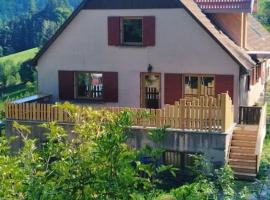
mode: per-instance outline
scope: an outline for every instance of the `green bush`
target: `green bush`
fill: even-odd
[[[80,109],[76,106],[67,104],[57,106],[64,107],[75,122],[73,132],[69,134],[60,126],[53,122],[42,125],[48,131],[46,141],[39,141],[30,137],[30,129],[15,122],[13,125],[22,141],[23,147],[17,151],[10,152],[10,146],[15,138],[0,137],[0,199],[27,199],[31,200],[42,199],[46,200],[79,199],[93,199],[104,200],[108,199],[139,200],[184,200],[231,199],[238,198],[239,195],[234,193],[234,183],[232,172],[228,166],[213,171],[208,161],[198,155],[194,166],[197,177],[194,182],[168,191],[158,189],[159,180],[158,174],[165,171],[169,171],[173,174],[176,169],[171,166],[165,166],[158,164],[163,152],[161,142],[165,136],[165,129],[158,129],[150,132],[149,136],[155,145],[151,148],[144,149],[139,151],[129,148],[125,143],[127,139],[126,132],[130,130],[132,113],[124,111],[117,115],[106,111],[95,111],[87,107]],[[141,155],[150,155],[153,159],[150,164],[141,163],[139,159]]]

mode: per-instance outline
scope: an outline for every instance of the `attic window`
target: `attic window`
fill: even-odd
[[[143,19],[138,17],[138,18],[129,17],[126,17],[122,18],[122,44],[131,45],[142,45],[143,41]]]

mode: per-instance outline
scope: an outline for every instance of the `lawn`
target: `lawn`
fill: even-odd
[[[4,57],[0,57],[0,63],[3,62],[7,61],[11,61],[15,63],[19,63],[18,64],[23,62],[29,59],[35,58],[34,57],[37,53],[39,49],[38,48],[34,48],[32,49],[31,49],[17,53],[9,55]]]
[[[28,84],[20,84],[1,89],[0,93],[3,97],[0,97],[0,113],[4,108],[4,102],[6,101],[13,100],[24,97],[29,96],[35,93],[36,93],[36,88],[35,83],[30,83]],[[35,48],[17,53],[3,57],[0,57],[0,63],[10,61],[14,63],[19,65],[25,61],[26,61],[33,58],[37,53],[39,49],[38,48]],[[0,121],[1,119],[1,114],[0,116]]]
[[[4,102],[9,101],[10,101],[21,98],[35,94],[37,90],[36,83],[30,83],[26,84],[22,84],[18,86],[14,86],[16,87],[16,90],[14,90],[14,87],[11,87],[6,89],[6,93],[3,98],[0,98],[0,113],[4,108]],[[0,119],[1,121],[1,117],[0,115]]]

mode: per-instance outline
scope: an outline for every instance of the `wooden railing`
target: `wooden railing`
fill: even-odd
[[[256,144],[256,148],[255,152],[256,156],[256,169],[258,173],[259,171],[259,170],[261,158],[263,147],[264,137],[265,139],[266,133],[266,119],[267,117],[266,112],[267,108],[267,104],[265,104],[261,109],[259,122],[258,133]]]
[[[253,125],[257,125],[259,124],[261,115],[262,107],[250,107],[240,106],[239,109],[239,124]]]
[[[188,99],[182,99],[176,102],[175,105],[165,105],[165,107],[161,109],[126,108],[113,107],[95,108],[98,109],[107,110],[117,114],[124,110],[128,110],[135,113],[133,121],[135,126],[154,127],[160,127],[167,126],[171,128],[182,129],[188,129],[202,131],[221,131],[223,132],[229,129],[233,123],[233,108],[231,99],[227,93],[223,93],[216,98],[210,97],[204,97]],[[72,121],[65,109],[49,104],[18,104],[6,103],[6,120],[40,121],[43,122],[55,121],[61,123],[72,123]],[[142,117],[142,113],[150,113],[147,118]]]

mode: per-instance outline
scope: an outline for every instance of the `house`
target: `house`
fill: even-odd
[[[270,46],[266,45],[265,41],[270,41],[268,32],[247,12],[251,12],[252,1],[248,4],[233,10],[238,5],[233,5],[231,9],[218,9],[219,1],[212,0],[212,4],[203,0],[188,1],[170,0],[112,0],[89,0],[83,2],[56,34],[39,53],[35,59],[37,64],[38,76],[38,87],[40,93],[52,94],[55,101],[65,100],[96,104],[106,106],[120,106],[157,108],[170,104],[183,97],[215,96],[217,94],[228,91],[235,107],[235,118],[237,119],[239,106],[252,106],[259,102],[264,92],[264,85],[269,73],[269,66],[268,59]],[[210,9],[212,5],[216,9]],[[230,5],[230,0],[226,3]]]
[[[173,104],[181,98],[217,97],[220,93],[228,93],[234,106],[234,120],[237,124],[239,116],[241,122],[250,123],[245,114],[255,119],[256,126],[243,133],[246,129],[239,127],[234,131],[237,137],[231,141],[232,136],[217,139],[211,143],[203,143],[209,146],[220,143],[223,148],[220,154],[216,153],[220,147],[213,146],[212,153],[220,156],[222,161],[226,161],[228,155],[230,163],[238,174],[242,176],[254,176],[258,169],[257,165],[265,132],[264,115],[261,108],[251,106],[263,104],[264,86],[269,77],[270,55],[270,35],[250,13],[257,7],[254,1],[241,0],[239,1],[199,0],[85,0],[41,50],[35,58],[38,74],[38,89],[40,93],[52,95],[54,101],[68,101],[106,107],[130,107],[159,109],[168,104]],[[192,139],[184,140],[193,143],[198,140],[190,133],[186,133]],[[15,119],[8,107],[8,118]],[[252,169],[248,169],[250,162],[255,163]],[[222,111],[228,110],[227,103]],[[246,160],[238,161],[244,155]],[[19,107],[20,111],[29,107]],[[205,138],[201,141],[211,141]],[[207,136],[203,133],[202,138]]]

